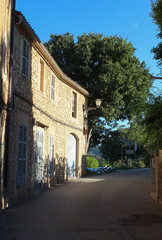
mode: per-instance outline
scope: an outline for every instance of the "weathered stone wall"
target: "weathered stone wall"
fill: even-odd
[[[34,193],[34,160],[35,156],[34,149],[36,131],[40,131],[43,132],[43,151],[42,190],[66,180],[67,148],[67,138],[69,134],[73,134],[77,140],[76,172],[76,176],[81,177],[85,171],[83,169],[83,163],[82,156],[85,155],[85,137],[83,134],[83,104],[85,104],[86,98],[85,96],[64,81],[61,77],[57,75],[55,71],[44,56],[42,52],[40,53],[36,46],[22,30],[20,24],[15,31],[15,50],[14,73],[14,106],[12,126],[12,148],[10,161],[9,182],[9,188],[10,204],[14,203],[33,195]],[[26,183],[24,187],[16,187],[16,180],[17,163],[18,153],[18,130],[19,124],[24,124],[27,128],[27,156],[26,179]],[[30,57],[29,74],[28,78],[22,77],[22,55],[23,41],[24,37],[27,40],[30,46]],[[51,134],[54,138],[54,163],[53,177],[48,177],[49,141],[49,137]],[[44,63],[44,81],[43,92],[40,90],[39,84],[40,68],[39,70],[40,60]],[[72,94],[74,91],[77,95],[77,114],[76,118],[72,118]],[[53,101],[50,97],[51,87],[51,77],[53,73],[55,77],[55,98]]]
[[[10,40],[11,22],[11,0],[1,0],[0,3],[0,87],[1,95],[3,92],[3,98],[5,102],[6,104],[7,102],[8,84],[9,70],[9,66],[10,48]]]
[[[154,157],[154,161],[152,161],[151,168],[151,195],[158,203],[162,204],[162,150],[157,151],[159,152],[155,152]]]
[[[82,129],[83,127],[83,105],[85,102],[85,97],[81,94],[75,90],[73,89],[64,82],[57,77],[54,71],[50,67],[43,57],[41,57],[39,51],[33,47],[31,55],[32,55],[32,80],[32,84],[33,102],[37,105],[42,107],[40,108],[50,115],[55,117],[56,119],[61,120],[65,123],[68,124],[72,125],[74,127]],[[44,62],[44,90],[42,93],[39,89],[39,64],[40,60]],[[72,118],[72,111],[71,113],[72,105],[72,93],[73,91],[77,93],[77,116],[76,118]],[[54,101],[50,99],[50,92],[51,80],[52,72],[55,76],[55,97]]]
[[[5,154],[4,156],[5,150],[5,143],[6,135],[5,137],[6,121],[7,113],[6,108],[8,96],[9,80],[9,70],[10,48],[10,43],[11,21],[11,7],[12,1],[10,0],[1,0],[0,3],[0,211],[5,207],[4,190],[4,162]]]
[[[162,203],[162,150],[159,150],[157,155],[155,155],[156,159],[156,192],[157,200],[161,205]]]
[[[33,128],[32,121],[33,117],[32,112],[32,106],[28,103],[15,96],[14,99],[14,109],[12,117],[12,125],[11,146],[10,158],[9,167],[10,165],[9,171],[8,190],[9,204],[12,203],[12,204],[22,199],[24,199],[30,196],[32,196],[33,192],[33,187],[32,183],[33,175],[33,167],[34,149],[34,145]],[[28,138],[27,147],[27,157],[26,176],[26,185],[23,187],[17,187],[16,184],[17,169],[18,149],[18,136],[19,124],[24,124],[27,128],[27,140]]]

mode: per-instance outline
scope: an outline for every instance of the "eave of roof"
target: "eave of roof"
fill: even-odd
[[[90,95],[87,90],[86,90],[82,87],[76,82],[74,81],[66,75],[63,72],[58,65],[49,52],[43,44],[35,32],[21,12],[17,11],[16,10],[16,15],[15,13],[17,20],[16,18],[17,22],[20,17],[22,18],[21,22],[19,22],[19,26],[25,30],[28,34],[29,38],[31,39],[33,43],[39,50],[45,58],[49,62],[52,67],[56,72],[61,79],[63,80],[68,84],[83,94],[84,96],[89,97]]]

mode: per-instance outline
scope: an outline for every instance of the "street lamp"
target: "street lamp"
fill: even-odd
[[[86,105],[83,105],[83,106],[84,116],[86,112],[86,115],[89,111],[98,109],[101,105],[102,100],[100,99],[96,99],[95,102],[96,103],[96,107],[86,107]]]
[[[101,105],[101,101],[102,103],[101,99],[96,99],[96,108],[99,108]]]

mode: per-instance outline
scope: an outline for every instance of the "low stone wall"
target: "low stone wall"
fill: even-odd
[[[160,204],[162,204],[162,150],[157,151],[159,152],[154,153],[154,157],[151,160],[151,195],[155,200],[156,201]]]

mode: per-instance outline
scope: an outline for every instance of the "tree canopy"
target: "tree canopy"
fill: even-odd
[[[121,160],[121,143],[122,137],[121,139],[121,134],[118,130],[112,131],[109,129],[105,129],[105,131],[103,135],[102,134],[101,144],[99,149],[106,161],[111,161],[109,162],[118,161],[120,158]]]
[[[161,39],[162,39],[162,0],[156,0],[155,2],[151,1],[152,3],[152,13],[150,14],[153,19],[153,20],[158,27],[159,34],[158,32],[157,37]],[[162,40],[157,46],[152,49],[152,51],[154,54],[154,58],[158,61],[158,65],[161,66],[162,64]]]
[[[98,146],[101,153],[103,157],[107,161],[113,162],[125,157],[126,156],[126,152],[129,148],[129,144],[131,141],[131,151],[132,149],[133,151],[135,142],[138,144],[136,155],[137,158],[142,157],[147,157],[147,148],[144,147],[148,145],[146,140],[147,134],[145,128],[145,127],[142,123],[143,119],[137,118],[139,119],[133,119],[127,127],[125,126],[124,125],[115,130],[110,128],[102,127],[102,125],[98,125],[93,134],[91,144],[94,145]]]
[[[126,126],[121,126],[116,130],[108,128],[108,129],[98,124],[97,126],[97,130],[95,130],[93,135],[92,140],[93,145],[99,146],[100,151],[105,159],[111,161],[111,162],[116,161],[121,158],[121,143],[122,147],[123,157],[125,154],[125,150],[129,148],[128,143],[131,142],[132,144],[131,149],[134,149],[133,145],[136,141],[137,145],[138,145],[136,154],[136,158],[143,158],[148,161],[148,156],[158,149],[162,149],[162,97],[161,92],[157,94],[150,94],[149,98],[145,104],[145,108],[142,114],[137,117],[136,115],[129,123],[129,126],[125,127]]]
[[[162,95],[160,94],[156,96],[154,95],[152,95],[149,100],[146,104],[145,112],[144,114],[144,118],[142,122],[144,127],[145,137],[145,143],[148,149],[156,151],[154,150],[161,149],[162,147]]]
[[[51,35],[49,41],[45,43],[45,45],[60,67],[64,72],[67,75],[86,89],[88,90],[92,97],[89,100],[89,106],[94,106],[94,100],[98,98],[102,99],[102,105],[100,109],[94,112],[92,110],[89,117],[89,125],[93,125],[94,121],[96,121],[96,117],[102,117],[107,121],[131,118],[134,114],[138,112],[144,102],[146,101],[152,81],[149,77],[148,70],[146,67],[144,62],[141,63],[135,56],[135,49],[130,42],[117,36],[112,36],[108,37],[101,34],[94,33],[84,34],[77,37],[77,41],[74,40],[74,36],[67,33],[62,35]]]

